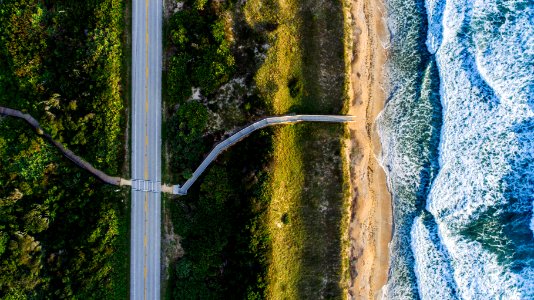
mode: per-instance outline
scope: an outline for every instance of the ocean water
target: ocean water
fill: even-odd
[[[388,283],[384,290],[384,297],[394,299],[534,299],[534,1],[456,0],[387,0],[388,26],[391,33],[390,61],[387,66],[390,94],[386,106],[377,121],[383,147],[381,162],[388,176],[388,184],[392,194],[395,226],[391,249],[391,265]]]

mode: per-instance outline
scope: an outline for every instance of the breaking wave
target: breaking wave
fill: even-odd
[[[387,174],[393,200],[395,227],[391,248],[391,269],[385,295],[389,298],[464,299],[504,298],[509,299],[534,299],[534,221],[533,217],[534,195],[534,3],[530,1],[435,0],[419,1],[389,0],[388,5],[389,27],[392,34],[391,59],[387,67],[390,84],[388,101],[377,122],[383,146],[382,164]]]

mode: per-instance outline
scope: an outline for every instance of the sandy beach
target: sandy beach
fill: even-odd
[[[350,101],[349,114],[361,117],[361,122],[352,123],[349,127],[351,140],[347,141],[351,173],[352,193],[351,216],[349,233],[351,242],[350,257],[350,270],[351,276],[348,299],[380,299],[382,287],[386,284],[389,264],[389,251],[388,246],[392,233],[392,213],[391,200],[386,183],[386,175],[376,159],[380,154],[380,142],[374,122],[377,116],[384,106],[385,100],[383,68],[388,53],[383,46],[388,39],[388,34],[384,18],[384,7],[382,1],[360,0],[353,0],[351,4],[351,25],[353,39],[352,52],[353,56],[351,66]]]

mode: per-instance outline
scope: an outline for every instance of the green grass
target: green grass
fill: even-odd
[[[261,28],[267,24],[275,24],[276,29],[268,34],[270,48],[267,53],[266,60],[257,73],[255,78],[261,95],[271,106],[273,113],[280,114],[289,112],[326,113],[340,113],[345,102],[346,96],[345,89],[344,28],[341,2],[334,2],[323,5],[317,5],[311,0],[300,1],[290,0],[278,0],[271,10],[262,13],[271,17],[262,17],[255,7],[270,7],[264,3],[273,1],[254,0],[246,3],[245,14],[250,25],[257,28]]]
[[[344,132],[344,125],[307,124],[300,124],[276,129],[274,137],[274,157],[270,187],[272,196],[269,211],[268,225],[272,241],[272,251],[268,274],[267,299],[311,299],[320,296],[338,299],[345,295],[348,261],[346,256],[348,216],[347,211],[347,167],[342,157]],[[273,114],[298,113],[340,114],[344,109],[347,97],[345,77],[346,63],[345,58],[343,10],[341,1],[320,5],[308,0],[300,1],[291,0],[269,1],[254,0],[247,2],[245,15],[250,25],[259,29],[265,28],[274,29],[267,34],[270,45],[265,62],[260,68],[255,78],[260,94],[270,104]]]
[[[268,274],[268,290],[267,294],[269,299],[299,299],[298,283],[301,281],[302,265],[299,261],[303,254],[303,244],[306,233],[300,211],[300,207],[304,182],[304,169],[302,157],[302,152],[294,125],[276,130],[274,141],[275,146],[272,179],[271,203],[269,209],[268,227],[271,233],[272,251]]]
[[[300,124],[277,129],[274,138],[274,156],[268,224],[272,241],[272,250],[268,276],[268,299],[309,299],[321,294],[328,298],[341,298],[344,293],[347,263],[342,256],[347,237],[347,209],[346,180],[341,150],[341,136],[344,128],[340,125],[330,125],[326,127],[316,124]]]

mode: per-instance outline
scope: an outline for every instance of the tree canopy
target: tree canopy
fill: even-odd
[[[127,208],[123,202],[126,193],[106,186],[72,164],[21,120],[1,118],[0,126],[0,299],[46,298],[97,299],[125,297],[127,290],[127,256],[123,253],[127,248]],[[95,166],[111,174],[118,174],[122,164],[123,134],[121,128],[124,110],[122,97],[121,74],[123,20],[123,0],[54,1],[3,0],[0,9],[0,105],[14,108],[32,114],[52,136]]]

